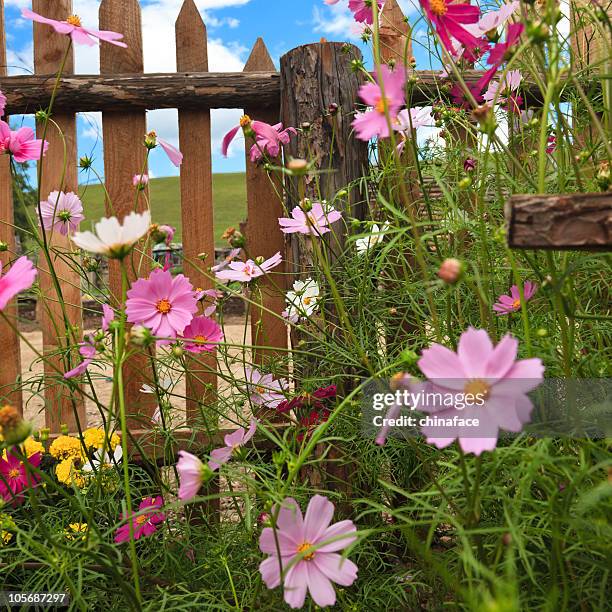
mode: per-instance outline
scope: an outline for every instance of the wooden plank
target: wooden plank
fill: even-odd
[[[214,288],[214,281],[202,271],[205,266],[213,266],[215,258],[214,218],[213,207],[211,132],[210,110],[187,110],[179,110],[179,130],[180,148],[184,156],[181,172],[181,209],[183,233],[184,272],[196,288],[209,289]],[[176,40],[177,68],[180,72],[195,71],[206,71],[208,67],[207,36],[206,27],[193,0],[185,0],[176,23]],[[200,407],[216,401],[216,355],[206,353],[197,356],[187,355],[187,394],[186,416],[188,425],[199,419],[202,412]],[[207,253],[208,257],[205,265],[198,257],[201,252]]]
[[[3,356],[0,372],[0,404],[10,403],[22,413],[22,396],[20,387],[14,383],[21,374],[20,344],[18,334],[4,319],[0,319],[0,344]],[[0,261],[4,273],[8,270],[7,266],[17,255],[15,251],[14,209],[13,208],[12,183],[10,167],[10,158],[4,154],[0,159],[0,241],[8,245],[8,250],[0,253]],[[4,20],[4,0],[0,0],[0,76],[7,75],[6,42]],[[14,326],[17,322],[17,301],[13,300],[4,310],[4,315],[9,318]],[[3,118],[8,122],[8,116]]]
[[[277,219],[284,216],[283,203],[279,196],[282,192],[281,185],[277,174],[270,175],[260,166],[250,161],[249,155],[252,142],[246,142],[247,224],[247,247],[250,257],[264,256],[268,258],[280,251],[285,259],[286,252],[284,236],[277,223]],[[264,278],[259,285],[262,292],[262,301],[264,308],[276,313],[277,317],[261,308],[251,307],[251,343],[255,346],[265,346],[280,349],[280,351],[258,349],[254,350],[253,362],[262,365],[266,360],[286,357],[287,339],[287,326],[280,316],[285,308],[285,296],[279,292],[286,290],[286,277],[282,275],[286,268],[285,262],[276,268],[272,276]],[[253,73],[275,71],[274,64],[262,39],[258,37],[243,71]],[[257,98],[257,103],[251,102],[245,109],[245,113],[254,120],[263,121],[272,125],[278,123],[280,115],[280,97],[275,107],[267,109],[259,104]]]
[[[103,129],[104,157],[106,187],[112,203],[106,202],[107,214],[115,214],[120,220],[135,209],[133,176],[143,170],[146,158],[146,148],[142,145],[146,131],[146,116],[143,110],[121,111],[106,111],[102,115]],[[140,8],[138,0],[103,0],[99,8],[100,29],[124,33],[124,42],[128,45],[128,49],[106,44],[100,46],[100,72],[107,75],[123,72],[142,73],[144,68]],[[139,390],[144,382],[151,379],[147,356],[143,353],[136,353],[125,365],[124,372],[126,405],[129,409],[130,427],[142,427],[144,422],[149,421],[155,409],[155,395],[143,394]],[[117,262],[110,262],[109,271],[110,287],[116,304],[121,295],[121,276]],[[135,275],[130,264],[130,281],[139,275],[147,276],[150,268],[146,259],[142,269]],[[147,205],[144,197],[139,197],[135,208],[140,212],[146,209]],[[133,259],[134,266],[138,267],[141,255],[137,254]]]
[[[67,366],[73,367],[79,358],[74,353],[70,365],[61,356],[53,354],[80,341],[82,322],[80,278],[61,254],[74,249],[70,240],[56,231],[45,233],[50,255],[50,262],[40,252],[39,263],[42,307],[40,311],[45,358],[45,374],[46,426],[56,433],[62,424],[74,429],[78,418],[81,427],[86,427],[86,414],[83,400],[78,393],[71,393],[62,380],[58,380],[57,368],[66,372]],[[52,191],[78,192],[77,164],[76,119],[74,113],[66,112],[59,103],[52,112],[54,121],[61,131],[61,135],[55,126],[49,125],[46,136],[50,148],[42,163],[41,199],[45,200]],[[34,65],[37,73],[50,74],[59,71],[69,45],[69,39],[46,25],[34,22]],[[53,19],[63,20],[72,14],[72,0],[33,0],[33,11]],[[64,71],[68,75],[74,71],[74,53],[71,47],[66,59]],[[56,275],[60,288],[56,289],[50,266]],[[38,136],[43,137],[43,127],[38,125]],[[58,290],[65,305],[65,313],[61,306]],[[68,326],[72,326],[77,332],[73,332]],[[64,145],[67,150],[64,159]]]
[[[62,79],[57,99],[59,107],[73,112],[150,110],[164,108],[178,108],[196,110],[204,108],[242,108],[256,99],[259,106],[267,108],[277,105],[280,94],[280,77],[277,72],[255,73],[186,73],[138,74],[118,72],[112,75],[76,75]],[[53,87],[53,77],[36,75],[0,77],[0,87],[7,96],[9,113],[32,113],[48,104]],[[412,95],[413,105],[430,103],[432,98],[444,98],[446,80],[440,77],[440,71],[414,71],[417,81]],[[530,105],[535,107],[542,104],[542,94],[535,83],[524,82],[525,99]],[[464,72],[467,85],[474,85],[482,75],[481,71],[472,70]],[[567,98],[570,87],[564,86],[561,94],[563,100]],[[113,46],[103,44],[102,49]]]
[[[612,251],[612,193],[580,193],[578,194],[546,195],[515,195],[508,200],[505,211],[508,228],[508,243],[511,248],[522,249],[539,249],[605,251]]]
[[[381,49],[381,54],[386,62],[392,60],[398,63],[400,62],[410,68],[410,63],[413,58],[411,36],[411,28],[405,17],[403,12],[396,0],[386,0],[381,13],[381,22],[379,34]]]

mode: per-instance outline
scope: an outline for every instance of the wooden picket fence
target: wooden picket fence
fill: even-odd
[[[132,177],[143,169],[146,151],[141,144],[147,131],[146,110],[178,107],[179,139],[184,158],[180,178],[185,273],[197,287],[209,288],[213,285],[197,264],[210,267],[214,254],[210,108],[242,108],[251,118],[298,127],[308,123],[308,150],[316,153],[321,166],[335,171],[321,175],[319,189],[331,197],[337,189],[359,178],[368,162],[367,147],[352,137],[350,125],[360,79],[351,69],[351,60],[360,55],[355,47],[323,41],[292,50],[284,56],[278,73],[262,40],[258,38],[242,73],[208,73],[206,27],[193,0],[185,0],[176,22],[177,73],[167,74],[144,74],[140,5],[137,0],[102,0],[99,15],[99,28],[123,32],[127,50],[103,43],[100,48],[100,76],[73,75],[73,52],[69,56],[52,117],[62,130],[64,141],[55,129],[47,133],[50,147],[43,166],[42,195],[55,190],[78,191],[76,112],[102,111],[105,181],[115,214],[121,217],[134,209]],[[61,380],[67,348],[63,315],[42,256],[39,279],[44,306],[41,310],[46,372],[46,425],[55,433],[65,423],[71,431],[85,427],[86,417],[83,398],[69,393]],[[67,40],[45,25],[34,24],[34,75],[7,77],[4,0],[0,0],[0,87],[8,97],[8,113],[31,113],[48,105],[56,72],[66,49]],[[247,162],[246,181],[248,208],[247,239],[249,255],[269,257],[278,251],[289,253],[275,219],[284,212],[275,187],[264,169]],[[278,314],[284,309],[283,296],[264,290],[263,309],[255,308],[252,317],[252,345],[287,351],[287,328]],[[70,325],[82,330],[81,281],[61,253],[74,250],[68,239],[53,234],[53,265],[59,277]],[[3,350],[0,371],[0,398],[21,407],[19,340],[14,327],[0,321],[0,346]],[[411,31],[396,0],[387,0],[382,15],[381,48],[384,59],[398,61],[411,56]],[[192,358],[189,363],[187,378],[187,426],[199,416],[201,406],[213,400],[217,381],[213,358],[203,363]],[[138,392],[146,378],[147,356],[143,354],[132,359],[126,368],[127,398],[134,430],[150,420],[155,406],[151,396]],[[9,244],[9,253],[0,253],[4,265],[16,256],[8,156],[0,156],[0,240]],[[439,76],[432,71],[419,71],[411,99],[414,105],[422,104],[439,91]],[[72,14],[72,0],[33,0],[33,10],[54,19],[65,19]],[[351,213],[362,217],[366,195],[350,193]],[[306,138],[293,140],[287,151],[294,156],[306,156]],[[113,296],[119,295],[120,279],[118,268],[110,265],[110,285]],[[574,34],[575,48],[581,50],[586,34],[581,28]],[[259,363],[275,353],[255,348],[254,360]],[[289,264],[276,275],[275,284],[281,286],[290,270]],[[286,206],[294,206],[296,196],[288,180]],[[541,97],[534,85],[526,97],[536,105]],[[474,83],[481,74],[475,70],[466,80]],[[183,438],[194,441],[194,434],[187,428]],[[200,252],[210,254],[206,262],[198,260]],[[328,113],[329,106],[338,105],[339,113]],[[16,306],[6,312],[16,320]],[[64,164],[64,142],[68,160]]]

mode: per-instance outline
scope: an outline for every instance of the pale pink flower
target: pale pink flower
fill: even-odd
[[[496,11],[491,11],[482,15],[477,23],[463,25],[464,29],[477,37],[485,36],[488,32],[496,30],[505,24],[520,7],[520,1],[514,1],[509,3],[505,3]]]
[[[170,271],[155,269],[147,279],[138,279],[132,285],[131,289],[127,292],[126,311],[128,322],[150,328],[153,334],[162,338],[174,338],[188,326],[197,310],[197,300],[195,299],[193,287],[187,278],[182,274],[173,277]]]
[[[428,442],[443,449],[457,439],[463,451],[480,455],[483,451],[495,449],[500,429],[518,433],[530,419],[533,405],[527,393],[538,387],[543,378],[544,366],[539,358],[517,360],[518,341],[508,334],[494,347],[487,331],[470,328],[460,336],[457,353],[437,343],[424,350],[418,365],[431,384],[433,394],[450,395],[456,400],[453,406],[428,406],[426,410],[443,419],[472,419],[472,426],[446,425],[421,427]],[[468,394],[479,399],[467,405],[465,401]]]
[[[70,232],[77,230],[80,222],[84,219],[82,202],[78,196],[72,192],[65,193],[63,192],[54,191],[49,194],[48,200],[40,202],[40,209],[44,229],[48,231],[52,230],[57,231],[62,235],[66,236]]]
[[[211,459],[208,463],[208,467],[214,471],[218,469],[230,460],[234,452],[251,440],[255,433],[257,426],[257,420],[252,417],[249,429],[241,428],[230,434],[225,435],[224,440],[225,446],[211,451]]]
[[[240,256],[241,250],[240,248],[233,248],[229,253],[223,260],[223,261],[216,265],[211,268],[211,272],[217,272],[224,269],[228,267],[231,262],[235,259]]]
[[[92,46],[96,44],[96,39],[121,47],[127,47],[126,43],[120,42],[124,35],[110,31],[101,31],[83,27],[80,18],[75,15],[71,15],[67,20],[61,21],[50,19],[42,16],[28,9],[22,9],[22,17],[41,23],[52,26],[57,33],[70,36],[72,40],[75,44],[83,44],[88,46]]]
[[[149,184],[149,175],[147,174],[137,174],[133,176],[133,185],[136,187],[143,187]]]
[[[64,379],[71,379],[83,375],[87,370],[94,358],[96,353],[95,343],[93,337],[90,335],[87,340],[79,345],[79,353],[83,359],[81,363],[71,370],[64,374]]]
[[[30,288],[33,284],[37,274],[37,270],[27,257],[23,256],[15,261],[7,272],[2,277],[2,264],[0,261],[0,310],[4,310],[9,302],[19,293]]]
[[[350,586],[357,578],[358,566],[339,553],[356,541],[356,527],[350,519],[331,524],[335,507],[325,496],[316,495],[310,500],[305,517],[294,498],[286,498],[279,507],[272,508],[272,517],[278,512],[275,527],[267,527],[262,530],[259,542],[260,551],[270,556],[260,564],[260,573],[267,587],[273,589],[283,584],[285,602],[294,609],[303,607],[307,591],[319,607],[333,606],[337,600],[332,582],[344,586]]]
[[[180,150],[161,138],[157,138],[157,142],[167,155],[172,164],[176,167],[179,167],[182,163],[183,159],[183,155]]]
[[[260,258],[256,261],[250,259],[245,262],[233,262],[228,265],[229,269],[220,271],[216,273],[216,278],[222,280],[226,280],[242,282],[249,282],[265,274],[282,262],[282,257],[279,251],[274,255],[266,260],[259,262]]]
[[[28,127],[23,127],[13,132],[9,125],[4,121],[0,119],[0,154],[6,153],[12,156],[15,162],[20,163],[28,161],[39,160],[41,157],[41,150],[43,155],[47,152],[49,142],[45,141],[43,146],[43,141],[35,138],[34,131]]]
[[[372,26],[373,22],[373,10],[372,6],[373,0],[349,0],[348,7],[352,12],[356,21],[366,23]],[[379,13],[383,5],[383,0],[377,0],[377,2]]]
[[[135,540],[152,535],[157,529],[157,525],[166,519],[166,515],[159,511],[163,504],[162,499],[160,496],[153,498],[147,498],[143,499],[139,506],[138,516],[131,516],[123,515],[121,520],[128,520],[128,522],[117,529],[114,541],[118,544],[130,541],[130,523],[132,524],[133,536]]]
[[[288,387],[287,381],[284,379],[275,380],[271,374],[264,374],[254,368],[246,368],[245,372],[247,380],[247,388],[251,402],[254,404],[271,408],[275,408],[286,399],[282,391]]]
[[[321,202],[314,202],[310,210],[306,212],[299,206],[294,207],[291,213],[291,218],[279,218],[280,229],[284,233],[289,234],[294,233],[309,234],[313,236],[319,236],[331,231],[328,226],[339,220],[342,217],[341,213],[332,208],[325,208]]]
[[[497,315],[505,315],[521,310],[521,301],[519,289],[517,285],[513,285],[510,290],[510,295],[502,295],[498,298],[498,302],[493,305],[493,310],[497,312]],[[524,285],[523,290],[525,302],[529,301],[536,292],[538,288],[536,284],[528,281]]]
[[[260,121],[252,120],[247,115],[243,115],[240,120],[239,125],[231,129],[224,137],[222,143],[222,155],[227,156],[229,146],[235,137],[239,130],[242,130],[245,136],[257,141],[261,140],[263,142],[279,145],[280,139],[280,135],[274,126]]]
[[[179,460],[176,466],[179,477],[179,489],[178,496],[180,500],[184,502],[192,499],[197,495],[201,488],[207,474],[207,467],[198,457],[188,452],[182,450],[178,452]]]
[[[406,75],[405,68],[401,65],[394,70],[385,65],[381,65],[380,69],[382,74],[384,93],[378,83],[368,82],[360,87],[359,94],[361,98],[372,109],[365,112],[357,113],[352,124],[359,139],[368,141],[374,137],[386,138],[390,136],[389,127],[386,114],[387,111],[392,125],[405,101],[405,93],[404,88]]]
[[[103,313],[102,320],[102,331],[108,331],[110,324],[115,318],[115,311],[111,307],[104,303],[102,306]]]
[[[274,138],[270,138],[271,134],[266,131],[266,135],[257,135],[256,142],[250,149],[250,158],[253,163],[262,159],[262,152],[273,158],[279,156],[281,145],[286,145],[290,143],[291,134],[297,134],[297,130],[293,126],[283,130],[282,122],[271,126],[277,133]]]
[[[433,107],[414,107],[409,109],[404,109],[399,112],[393,125],[393,129],[401,134],[402,140],[397,146],[398,153],[401,155],[405,146],[406,141],[412,137],[413,131],[425,126],[431,125],[435,122],[431,112]]]
[[[218,344],[223,341],[224,337],[221,327],[213,320],[205,316],[198,316],[193,318],[189,325],[185,329],[183,333],[184,345],[185,350],[194,353],[211,352],[216,350]]]

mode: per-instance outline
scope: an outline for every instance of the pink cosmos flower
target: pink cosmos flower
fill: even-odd
[[[510,291],[510,295],[502,295],[498,298],[498,302],[493,305],[493,310],[497,312],[497,315],[505,315],[521,310],[521,302],[519,289],[517,285],[513,285]],[[523,290],[525,301],[529,301],[537,291],[537,285],[527,280],[524,285]]]
[[[0,261],[0,310],[4,310],[10,300],[14,298],[20,292],[30,288],[33,284],[37,274],[37,270],[27,257],[23,256],[14,262],[8,272],[2,276],[2,264]]]
[[[555,135],[550,135],[547,139],[547,144],[546,153],[551,154],[555,152],[556,148],[557,140]]]
[[[245,262],[233,262],[228,265],[229,269],[220,271],[216,273],[216,278],[222,280],[226,280],[242,282],[249,282],[265,274],[282,262],[282,258],[280,252],[278,252],[267,260],[259,262],[260,258],[256,261],[250,259]]]
[[[183,332],[197,311],[197,300],[195,299],[193,287],[187,278],[182,274],[173,277],[170,271],[157,269],[150,274],[149,279],[138,279],[127,293],[126,310],[128,322],[144,326],[150,329],[154,335],[164,338],[174,338]]]
[[[154,498],[144,498],[140,504],[138,516],[132,516],[122,515],[122,520],[128,520],[132,523],[134,539],[135,540],[152,535],[157,529],[157,525],[166,519],[166,514],[157,511],[162,507],[162,498],[158,496]],[[128,523],[118,528],[116,532],[114,541],[118,544],[130,541],[130,525]],[[148,512],[140,513],[147,510]]]
[[[206,474],[206,467],[199,458],[188,452],[182,450],[178,452],[179,460],[176,466],[180,481],[178,497],[182,501],[187,501],[194,498],[200,490],[203,484]]]
[[[481,45],[480,38],[476,36],[463,27],[468,24],[474,24],[478,22],[480,11],[478,6],[463,3],[457,4],[452,0],[419,0],[426,14],[428,19],[434,27],[443,45],[451,55],[456,55],[457,51],[453,45],[451,37],[456,38],[467,50]]]
[[[104,303],[102,306],[103,313],[102,320],[102,331],[108,331],[110,324],[115,318],[115,311],[111,307]]]
[[[435,412],[435,416],[446,420],[446,424],[438,426],[430,425],[421,427],[428,443],[443,449],[457,439],[463,451],[478,455],[487,450],[495,449],[500,429],[518,433],[529,420],[534,406],[526,393],[538,387],[543,378],[544,366],[539,358],[517,360],[518,341],[508,333],[495,347],[485,330],[477,330],[471,327],[461,335],[456,353],[441,345],[435,344],[424,350],[418,365],[431,384],[433,394],[451,395],[455,402],[453,406],[428,406],[426,411]],[[463,419],[465,426],[448,424],[449,420]],[[467,405],[465,399],[468,394],[479,400]],[[471,427],[467,423],[467,419],[471,419]]]
[[[7,100],[6,96],[5,96],[1,90],[0,91],[0,117],[4,116]]]
[[[6,121],[0,120],[0,154],[6,153],[12,156],[15,162],[20,163],[33,160],[39,160],[41,156],[41,149],[44,156],[47,151],[49,142],[45,141],[43,149],[42,140],[36,138],[33,130],[28,127],[23,127],[16,131],[12,131]]]
[[[490,103],[496,100],[508,110],[512,112],[519,113],[523,102],[522,96],[516,94],[522,80],[522,76],[519,70],[513,70],[506,73],[499,82],[492,81],[483,96],[483,99]]]
[[[398,113],[396,120],[393,124],[393,129],[401,134],[402,140],[397,146],[397,152],[401,155],[405,146],[406,141],[412,137],[412,132],[417,129],[434,123],[434,119],[431,113],[433,107],[415,107],[408,109],[404,109]]]
[[[505,3],[496,11],[491,11],[482,15],[477,23],[465,25],[465,30],[471,33],[475,36],[480,37],[484,36],[489,32],[494,31],[505,24],[520,7],[520,1],[514,1],[509,3]]]
[[[394,70],[385,65],[381,65],[380,69],[382,74],[384,95],[378,83],[368,82],[360,87],[359,94],[362,100],[373,109],[361,113],[357,113],[352,124],[359,139],[367,141],[376,136],[386,138],[390,136],[387,118],[385,113],[388,112],[392,124],[393,123],[405,101],[405,93],[404,89],[406,74],[405,68],[401,65]]]
[[[215,289],[204,290],[200,289],[196,289],[194,294],[197,301],[200,302],[205,298],[209,298],[212,303],[204,308],[204,317],[210,317],[216,312],[217,306],[217,301],[223,297],[224,293]]]
[[[269,408],[277,408],[285,399],[283,389],[288,387],[287,381],[283,379],[275,380],[271,374],[264,374],[254,368],[246,368],[247,388],[251,402],[256,405],[265,406]]]
[[[225,446],[211,451],[211,459],[208,463],[208,467],[212,470],[215,471],[230,460],[234,452],[251,440],[254,435],[257,428],[257,420],[252,417],[248,431],[241,427],[231,434],[227,434],[224,438]]]
[[[77,230],[80,222],[84,219],[82,202],[76,194],[71,192],[66,193],[62,192],[54,191],[49,194],[48,199],[40,203],[40,207],[43,225],[44,229],[48,231],[52,230],[57,231],[62,235],[66,236],[70,232]]]
[[[319,236],[331,231],[328,226],[339,220],[342,216],[341,213],[332,208],[324,208],[323,204],[319,202],[314,202],[310,211],[306,212],[299,206],[294,207],[291,213],[291,218],[278,218],[281,231],[287,234],[295,233],[308,234],[314,236]]]
[[[278,123],[271,127],[278,133],[273,139],[269,139],[269,135],[261,135],[256,137],[256,143],[250,148],[250,158],[252,162],[256,162],[262,159],[262,152],[273,158],[279,156],[281,145],[286,145],[290,143],[291,134],[297,134],[297,130],[292,127],[284,129],[282,123]]]
[[[83,27],[80,18],[73,14],[64,21],[58,21],[44,17],[28,9],[22,9],[22,17],[33,21],[52,26],[56,32],[60,34],[69,35],[75,44],[83,44],[88,46],[92,46],[96,44],[95,39],[106,42],[121,47],[127,47],[126,43],[120,42],[124,35],[110,31],[101,31]]]
[[[373,22],[373,15],[372,0],[349,0],[348,7],[352,12],[356,21],[366,23],[372,26]],[[383,5],[383,0],[377,0],[377,2],[379,13]]]
[[[356,541],[356,528],[352,520],[344,520],[330,525],[335,509],[333,503],[323,496],[315,495],[309,502],[305,517],[294,498],[286,498],[279,508],[272,509],[273,516],[278,512],[275,528],[267,527],[262,530],[259,542],[260,551],[270,556],[260,564],[260,573],[267,587],[273,589],[283,584],[285,602],[293,608],[301,608],[304,604],[307,591],[319,607],[333,606],[337,598],[332,583],[349,587],[357,578],[358,567],[339,553]]]
[[[273,149],[280,146],[281,138],[279,131],[273,126],[264,122],[251,120],[249,116],[245,115],[240,118],[239,125],[231,129],[224,137],[222,143],[222,154],[227,157],[228,150],[229,146],[235,137],[239,130],[242,130],[245,136],[251,138],[257,142],[267,143]]]
[[[509,52],[517,43],[525,28],[524,24],[520,23],[513,23],[508,26],[507,30],[506,41],[503,43],[497,43],[491,51],[487,59],[487,63],[495,68],[497,68],[503,63],[509,59]]]
[[[8,451],[5,458],[0,457],[0,496],[6,503],[11,502],[17,504],[23,501],[23,497],[22,492],[27,488],[36,486],[40,479],[34,474],[28,474],[26,464],[20,459]],[[39,452],[26,459],[31,467],[38,468],[43,454]]]
[[[86,341],[80,344],[79,352],[83,359],[81,363],[68,372],[64,374],[64,379],[70,379],[84,374],[95,357],[96,350],[93,336],[90,335]]]
[[[222,262],[212,267],[211,270],[213,272],[217,272],[224,269],[228,267],[231,262],[235,259],[240,256],[241,250],[240,248],[233,248],[229,253]]]
[[[221,327],[212,319],[205,316],[198,316],[193,318],[191,322],[185,329],[183,333],[183,337],[185,341],[184,346],[185,350],[193,353],[212,352],[217,348],[218,343],[223,342],[224,336]]]
[[[133,178],[133,185],[136,187],[143,187],[149,184],[149,175],[147,174],[136,174]]]
[[[182,163],[183,159],[183,155],[180,150],[161,138],[157,138],[157,142],[162,149],[166,154],[171,162],[175,167],[180,167]]]

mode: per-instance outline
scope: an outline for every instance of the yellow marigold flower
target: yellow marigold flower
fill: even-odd
[[[84,487],[86,483],[85,479],[79,472],[79,471],[75,465],[75,459],[71,457],[61,461],[56,467],[56,476],[59,482],[69,486],[73,484],[80,488]]]
[[[54,457],[61,460],[65,460],[70,458],[77,459],[81,457],[83,449],[79,440],[73,437],[65,435],[61,435],[54,440],[49,449],[49,453]]]
[[[89,529],[87,523],[73,523],[68,525],[68,527],[64,532],[65,537],[70,540],[76,540],[78,539],[85,540]]]
[[[102,449],[105,444],[105,431],[101,428],[89,428],[83,432],[83,437],[86,447],[92,449],[90,448]],[[110,442],[110,450],[114,451],[117,446],[120,442],[120,438],[118,434],[114,433],[110,435],[110,440],[106,442],[106,447]]]
[[[32,437],[28,437],[20,446],[28,458],[32,457],[34,454],[38,453],[45,454],[45,449],[43,445]],[[7,460],[7,452],[6,449],[3,453],[3,459]]]
[[[7,531],[2,530],[0,536],[1,542],[2,540],[3,545],[7,545],[9,543],[13,536],[13,534]]]

